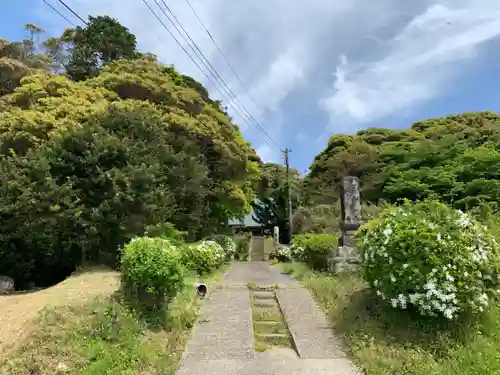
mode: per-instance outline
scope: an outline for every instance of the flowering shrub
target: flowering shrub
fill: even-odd
[[[300,234],[302,235],[298,235],[294,236],[290,246],[291,255],[294,260],[301,261],[305,261],[305,255],[304,257],[307,240],[307,234]]]
[[[169,241],[161,238],[137,237],[124,246],[121,259],[121,275],[123,284],[127,290],[136,292],[138,297],[145,293],[153,297],[158,304],[166,297],[171,299],[182,288],[185,274],[185,270],[181,262],[181,255],[178,248]]]
[[[213,241],[202,241],[195,244],[189,244],[184,247],[182,259],[183,263],[190,269],[195,271],[201,275],[211,272],[221,265],[225,259],[225,253],[222,247],[217,243]]]
[[[493,303],[500,293],[499,273],[500,269],[499,247],[494,238],[485,228],[466,214],[448,207],[440,202],[430,200],[414,204],[406,201],[402,206],[385,211],[379,218],[371,221],[360,229],[359,247],[363,261],[365,277],[380,298],[389,301],[394,308],[405,309],[412,304],[423,315],[435,316],[440,315],[452,320],[465,311],[479,313]]]
[[[303,235],[298,235],[293,238],[291,246],[291,252],[292,258],[309,264],[313,268],[320,270],[325,270],[328,266],[328,261],[338,245],[338,240],[335,235],[327,234],[301,234]]]
[[[223,249],[225,253],[226,259],[230,259],[235,256],[236,250],[236,245],[232,238],[228,236],[222,235],[218,235],[213,237],[213,241],[217,242]]]
[[[276,244],[278,245],[274,246],[273,250],[270,255],[270,259],[275,259],[281,262],[286,262],[291,260],[292,259],[290,247],[285,246],[281,244]]]

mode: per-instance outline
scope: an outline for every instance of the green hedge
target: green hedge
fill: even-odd
[[[121,271],[122,283],[126,291],[133,294],[141,301],[150,304],[157,305],[161,305],[176,295],[179,290],[184,286],[184,279],[186,270],[181,261],[181,253],[178,247],[168,240],[160,238],[138,237],[130,241],[123,249],[121,261]]]
[[[337,236],[330,234],[301,234],[294,237],[291,244],[291,250],[292,258],[299,261],[305,262],[313,268],[322,271],[328,269],[328,262],[332,254],[338,246],[338,240]]]

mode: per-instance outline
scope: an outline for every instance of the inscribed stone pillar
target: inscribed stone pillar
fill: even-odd
[[[361,206],[359,186],[359,181],[358,177],[348,176],[343,178],[341,189],[341,212],[342,224],[341,231],[342,229],[341,246],[345,246],[354,247],[354,233],[359,228],[361,221]]]
[[[358,177],[348,176],[343,178],[341,186],[341,194],[340,198],[341,208],[341,233],[340,244],[335,259],[335,270],[340,271],[347,269],[352,269],[359,261],[355,245],[355,234],[361,223],[361,207],[359,181]]]

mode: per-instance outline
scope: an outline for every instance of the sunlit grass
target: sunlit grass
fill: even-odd
[[[157,312],[156,320],[163,323],[154,327],[118,292],[111,296],[97,299],[89,303],[73,305],[55,309],[45,309],[36,323],[36,328],[21,346],[0,362],[0,375],[41,375],[68,374],[88,375],[143,374],[174,374],[186,343],[190,329],[195,323],[200,302],[194,287],[195,278],[191,278],[186,281],[187,286],[171,301],[166,310]],[[222,274],[223,269],[203,280],[213,288]]]

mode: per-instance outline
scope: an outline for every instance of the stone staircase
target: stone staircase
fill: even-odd
[[[291,336],[286,325],[285,320],[278,303],[274,290],[271,288],[256,288],[250,289],[252,309],[252,317],[254,333],[254,344],[256,352],[263,352],[272,349],[276,347],[293,349],[293,344]]]

